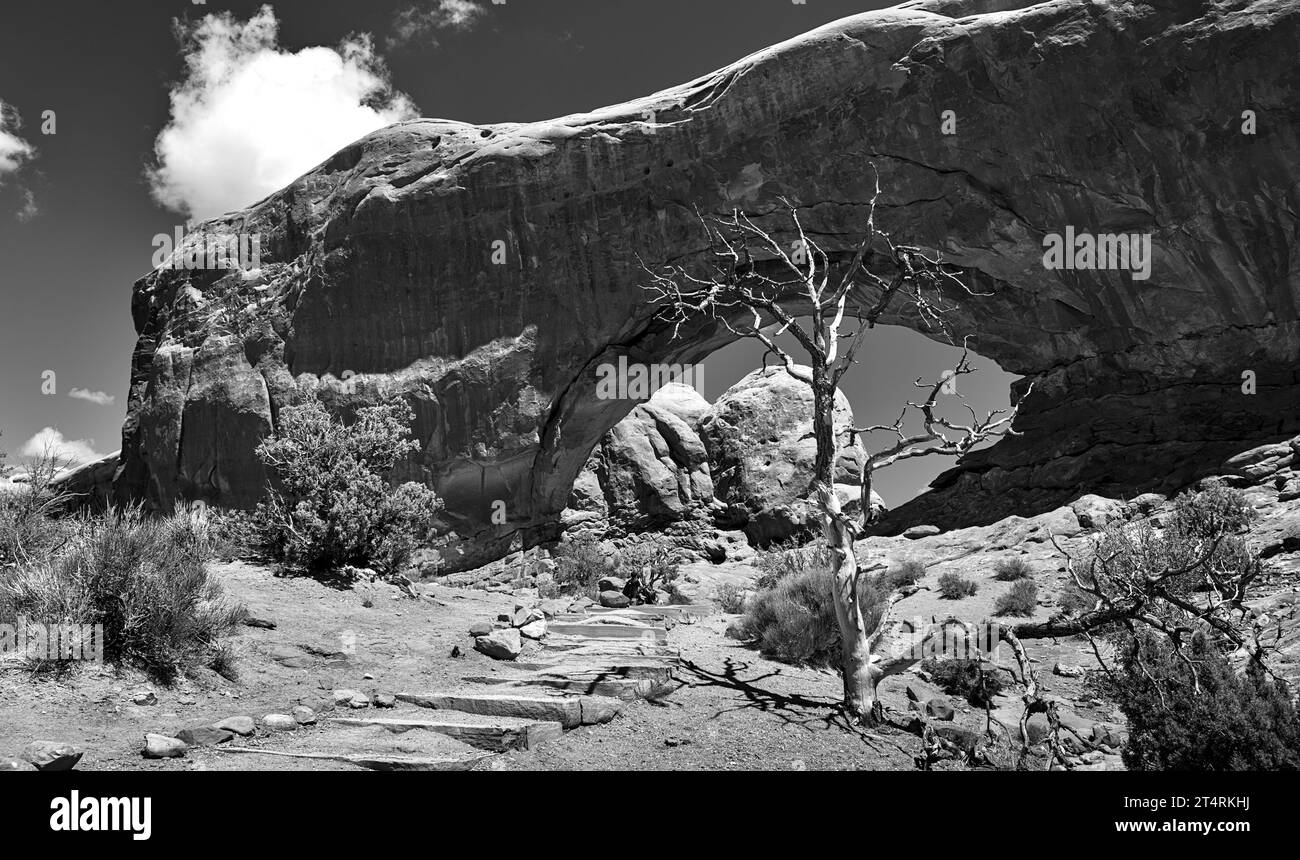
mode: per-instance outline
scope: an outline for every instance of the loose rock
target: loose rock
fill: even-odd
[[[251,736],[255,731],[255,724],[253,719],[248,716],[235,716],[226,719],[214,724],[215,728],[222,729],[243,737]]]
[[[233,739],[234,733],[229,730],[210,725],[194,726],[182,729],[174,735],[189,746],[210,746],[228,742]]]
[[[512,629],[497,630],[475,640],[475,649],[494,659],[503,660],[515,660],[522,651],[522,642],[519,630]]]
[[[189,746],[178,738],[148,732],[144,736],[145,743],[142,753],[143,757],[150,759],[176,758],[185,756]]]
[[[261,722],[264,728],[273,731],[296,731],[299,727],[299,723],[294,717],[284,714],[267,714],[262,718]]]
[[[64,771],[73,769],[83,755],[83,751],[70,744],[39,739],[28,744],[22,754],[22,758],[34,765],[39,771]]]

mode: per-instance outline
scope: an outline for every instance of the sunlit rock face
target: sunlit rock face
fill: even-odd
[[[695,213],[744,209],[788,244],[793,241],[776,199],[795,201],[806,229],[833,251],[860,235],[878,168],[882,189],[876,221],[900,240],[933,248],[966,268],[978,296],[948,295],[950,327],[1007,370],[1038,380],[1016,427],[1025,434],[972,458],[894,520],[987,520],[1096,490],[1115,496],[1181,480],[1236,451],[1300,431],[1297,220],[1300,6],[1274,2],[919,2],[843,19],[674,89],[599,111],[539,123],[478,126],[439,120],[405,122],[362,138],[266,201],[203,225],[208,233],[257,235],[262,265],[252,273],[160,269],[137,282],[132,305],[138,340],[116,494],[166,507],[183,497],[248,507],[267,480],[252,450],[290,400],[320,390],[343,413],[377,396],[402,396],[413,406],[420,451],[401,471],[436,486],[468,550],[458,564],[501,555],[512,540],[551,537],[590,450],[637,402],[595,396],[599,365],[615,361],[693,363],[733,338],[724,326],[707,321],[675,331],[655,321],[642,266],[704,259]],[[1045,267],[1043,238],[1068,231],[1150,237],[1149,278],[1125,270]],[[923,330],[911,309],[900,308],[887,320]],[[1242,393],[1244,372],[1253,371],[1257,393]]]

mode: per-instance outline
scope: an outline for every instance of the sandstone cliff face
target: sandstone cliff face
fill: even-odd
[[[529,542],[550,536],[592,448],[635,404],[594,397],[598,365],[611,361],[694,362],[730,340],[724,327],[701,323],[674,340],[644,299],[640,262],[695,261],[702,254],[693,212],[741,208],[776,229],[775,199],[783,194],[801,206],[804,225],[829,247],[858,235],[876,164],[884,187],[878,220],[896,236],[938,249],[968,270],[981,298],[949,297],[951,326],[1006,369],[1039,380],[1017,426],[1024,433],[964,462],[904,517],[984,522],[1024,508],[1045,509],[1094,488],[1114,495],[1181,480],[1241,449],[1300,431],[1298,221],[1300,5],[1261,0],[1043,3],[926,1],[838,21],[679,87],[604,110],[538,123],[483,126],[428,119],[399,124],[359,140],[266,201],[204,225],[205,232],[260,235],[263,265],[253,273],[158,270],[137,283],[132,304],[138,339],[116,494],[168,507],[178,496],[249,506],[265,481],[251,449],[289,399],[320,390],[344,412],[369,397],[402,396],[413,404],[422,451],[400,477],[428,480],[447,500],[452,523],[482,557],[498,556],[521,531]],[[1042,237],[1065,229],[1152,234],[1151,278],[1136,282],[1128,272],[1044,269]],[[510,523],[491,525],[492,501],[507,501]],[[1257,374],[1258,395],[1240,392],[1245,370]],[[1256,116],[1257,134],[1241,133],[1246,110]],[[946,110],[956,122],[956,134],[941,133]],[[902,312],[889,322],[917,325]]]

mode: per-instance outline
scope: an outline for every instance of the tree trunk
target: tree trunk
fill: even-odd
[[[858,571],[853,545],[855,530],[843,514],[834,487],[834,465],[838,452],[834,433],[833,416],[835,388],[821,368],[814,368],[814,434],[818,445],[814,481],[815,494],[823,517],[823,529],[834,567],[834,604],[842,642],[842,669],[845,709],[852,717],[862,721],[872,721],[876,702],[876,674],[870,660],[870,645],[858,599]]]

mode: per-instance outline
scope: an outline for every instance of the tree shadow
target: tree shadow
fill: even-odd
[[[870,728],[849,717],[839,699],[828,697],[811,697],[800,694],[779,692],[762,683],[783,676],[779,668],[751,678],[741,677],[751,669],[749,663],[726,656],[722,672],[714,672],[692,661],[682,661],[674,675],[680,682],[680,687],[717,687],[740,695],[744,702],[716,711],[710,719],[716,719],[725,714],[745,710],[754,710],[775,716],[784,723],[809,731],[836,729],[856,735],[865,743],[883,753],[879,743],[884,741],[903,753],[912,754],[882,736],[881,730],[893,733],[893,728],[881,726]]]

